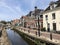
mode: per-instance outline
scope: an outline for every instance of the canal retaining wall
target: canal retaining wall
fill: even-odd
[[[49,42],[48,40],[41,38],[43,39],[33,36],[32,36],[28,34],[24,33],[18,29],[14,28],[15,31],[20,34],[23,38],[28,39],[28,42],[30,39],[30,42],[31,42],[35,45],[59,45],[52,42]],[[32,43],[30,43],[30,44],[31,44]]]
[[[5,28],[3,28],[2,33],[2,37],[0,39],[0,45],[12,45],[9,39]]]
[[[11,29],[17,32],[29,45],[38,45],[36,43],[28,38],[28,35],[25,34],[21,32],[17,31],[17,29],[13,28],[15,29]]]

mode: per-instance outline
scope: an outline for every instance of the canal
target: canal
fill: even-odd
[[[8,37],[11,42],[12,45],[28,45],[27,42],[25,42],[19,34],[12,30],[8,29],[7,31]]]

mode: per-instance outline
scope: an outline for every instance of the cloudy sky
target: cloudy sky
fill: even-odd
[[[0,20],[7,20],[5,21],[16,19],[16,18],[20,18],[21,16],[26,15],[29,11],[34,10],[34,6],[36,6],[40,9],[44,9],[49,5],[50,1],[53,1],[51,0],[0,0]],[[52,0],[55,1],[57,0]]]

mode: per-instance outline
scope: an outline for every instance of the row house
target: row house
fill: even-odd
[[[38,19],[39,17],[39,22],[41,30],[43,27],[43,11],[45,10],[41,9],[38,9],[36,6],[35,8],[35,14],[34,12],[35,18],[35,24],[37,29],[38,27]]]
[[[29,17],[23,16],[20,18],[21,22],[21,26],[26,27],[26,23],[28,18]]]
[[[20,20],[21,20],[21,23],[23,27],[30,28],[33,26],[34,28],[33,24],[34,26],[34,21],[31,17],[23,16],[22,16]]]
[[[21,22],[24,27],[35,28],[37,29],[38,25],[38,18],[39,16],[39,21],[41,24],[40,23],[41,26],[39,27],[43,28],[43,15],[42,14],[43,10],[42,9],[38,9],[36,6],[34,11],[30,11],[26,16],[22,16],[21,18]]]
[[[43,13],[43,27],[45,27],[47,31],[60,31],[60,0],[57,1],[53,2],[55,1],[51,1],[49,5]]]
[[[37,30],[38,26],[38,16],[39,18],[39,22],[41,30],[43,27],[43,11],[45,10],[41,9],[38,9],[35,5],[35,7],[34,11],[31,11],[31,16],[34,20],[34,28],[36,28]]]
[[[13,25],[18,26],[20,23],[20,19],[14,19],[16,20],[12,20],[11,23]]]

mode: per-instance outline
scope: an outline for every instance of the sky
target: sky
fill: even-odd
[[[0,0],[0,20],[2,20],[9,21],[14,19],[18,19],[22,16],[26,15],[27,14],[31,11],[34,10],[35,5],[36,6],[40,9],[46,9],[48,6],[50,2],[51,1],[56,1],[58,0]]]

